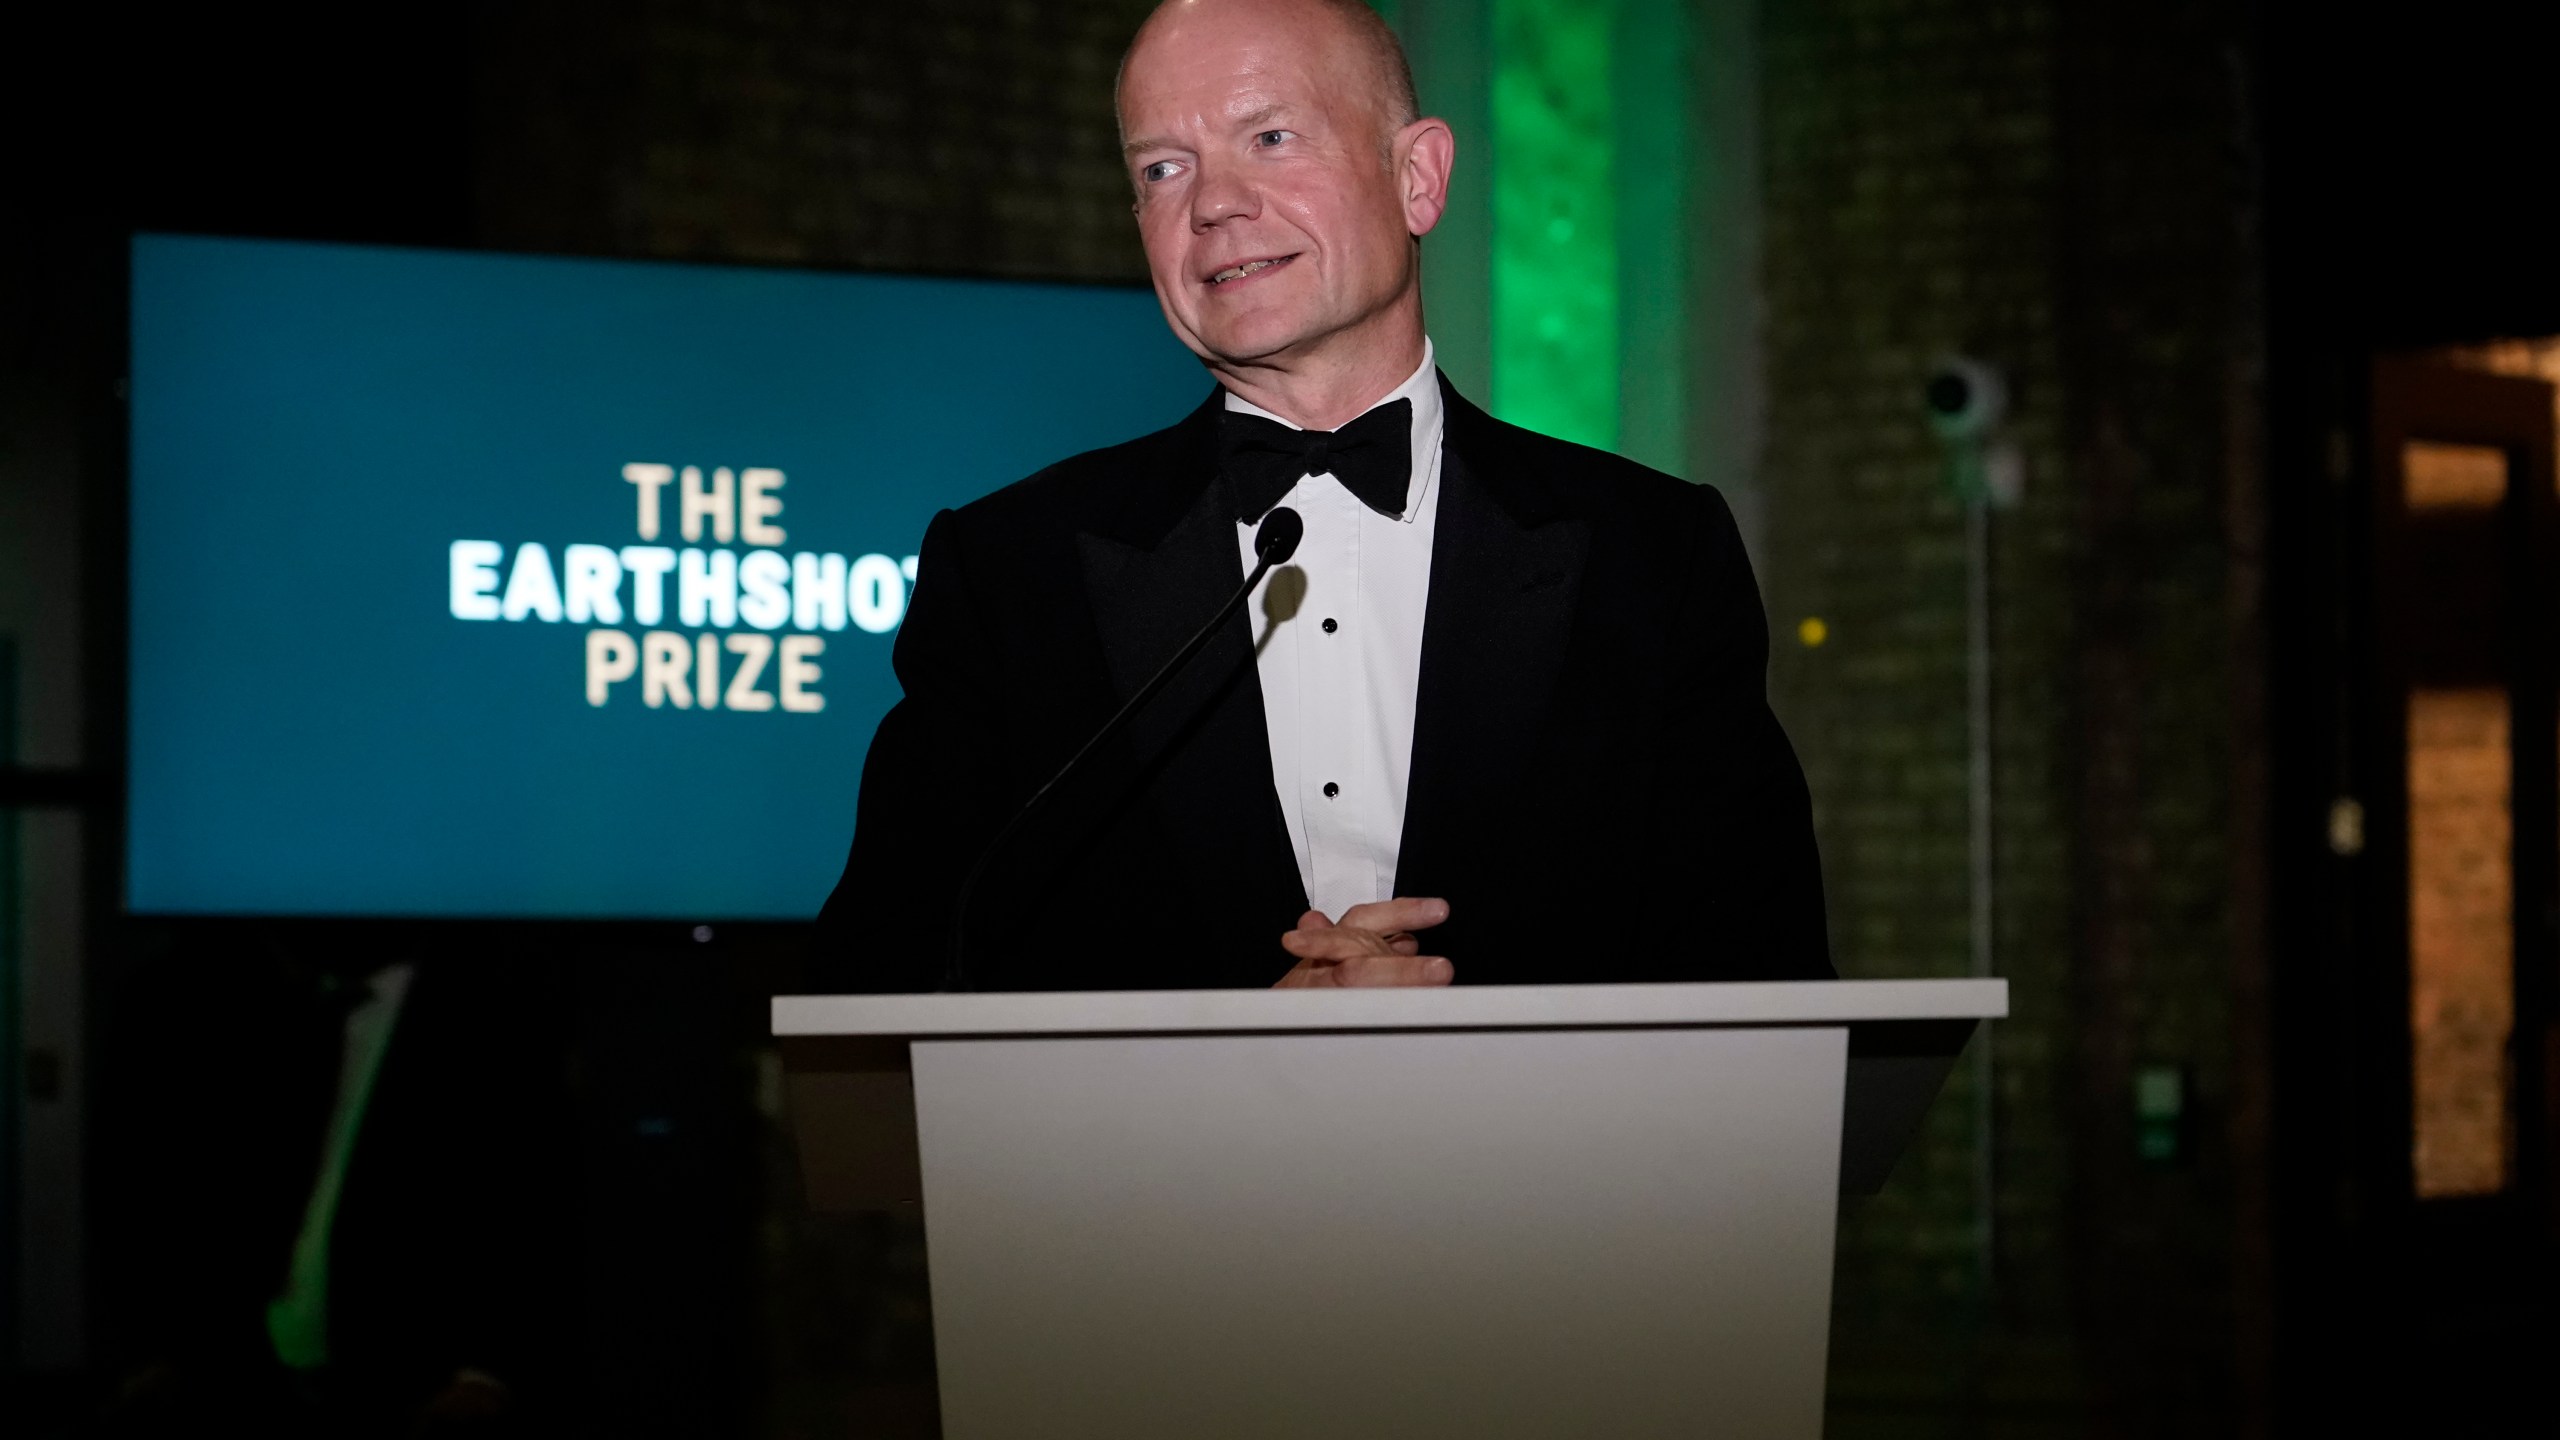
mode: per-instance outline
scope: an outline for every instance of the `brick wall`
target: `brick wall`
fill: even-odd
[[[1816,794],[1840,965],[1851,976],[1962,974],[1969,958],[1964,518],[1918,400],[1932,358],[1962,351],[2006,371],[2028,487],[1992,532],[1997,953],[2018,1017],[1997,1028],[1987,1215],[1970,1074],[1960,1073],[1914,1163],[1844,1224],[1837,1328],[1839,1425],[1907,1428],[1916,1414],[2154,1434],[2248,1423],[2261,1369],[2256,1024],[2254,587],[2257,402],[2254,204],[2237,6],[1922,0],[1771,0],[1764,23],[1767,587],[1780,644],[1773,683]],[[2192,1077],[2194,1145],[2177,1166],[2135,1161],[2131,1079],[2148,1064],[2180,1065]],[[1805,616],[1828,622],[1821,647],[1794,638]]]
[[[928,5],[562,0],[533,7],[484,7],[479,16],[476,177],[481,239],[496,246],[578,252],[1069,279],[1140,281],[1145,275],[1119,162],[1110,86],[1121,50],[1150,6],[1146,0],[938,0]]]

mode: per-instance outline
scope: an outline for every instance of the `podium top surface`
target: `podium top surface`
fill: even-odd
[[[1831,1026],[1891,1022],[1995,1019],[2008,1015],[2008,982],[2000,979],[1902,980],[1461,987],[1405,989],[1056,992],[776,996],[771,1005],[775,1036],[903,1038],[1128,1034],[1699,1026]]]

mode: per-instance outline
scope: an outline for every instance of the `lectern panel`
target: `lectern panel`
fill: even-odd
[[[951,1437],[1482,1437],[1818,1437],[1820,1430],[1847,1032],[1835,1028],[1494,1031],[918,1041],[913,1058],[945,1433]]]

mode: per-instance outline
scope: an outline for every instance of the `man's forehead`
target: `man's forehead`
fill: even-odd
[[[1319,75],[1343,61],[1339,22],[1318,11],[1311,14],[1292,7],[1217,6],[1185,11],[1168,20],[1163,12],[1143,30],[1123,72],[1119,99],[1124,129],[1145,118],[1143,112],[1165,104],[1234,123],[1258,108],[1287,105],[1318,109],[1325,94],[1341,87],[1320,85]]]
[[[1166,77],[1162,83],[1125,86],[1120,105],[1121,128],[1134,149],[1146,138],[1162,139],[1197,129],[1212,133],[1228,133],[1296,122],[1328,112],[1326,91],[1303,72],[1294,73],[1253,66],[1220,73],[1209,71]]]
[[[1153,57],[1213,58],[1222,54],[1240,59],[1251,54],[1270,59],[1294,58],[1317,62],[1352,38],[1347,23],[1325,3],[1275,3],[1271,0],[1192,0],[1160,7],[1139,29],[1127,65],[1132,72]]]

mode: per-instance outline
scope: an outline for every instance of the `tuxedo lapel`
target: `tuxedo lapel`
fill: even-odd
[[[1234,897],[1292,920],[1306,903],[1273,782],[1266,722],[1247,615],[1240,611],[1129,725],[1124,752],[1130,783],[1141,785],[1204,895]],[[1217,395],[1179,429],[1156,474],[1133,476],[1132,502],[1121,514],[1076,536],[1086,587],[1116,698],[1123,702],[1164,664],[1245,578],[1232,513],[1215,478]]]
[[[1438,511],[1418,682],[1415,728],[1396,885],[1399,896],[1447,895],[1461,875],[1471,837],[1499,831],[1501,800],[1542,731],[1565,655],[1589,543],[1588,522],[1565,514],[1543,477],[1518,473],[1498,450],[1490,418],[1451,389],[1442,379],[1447,416]]]

